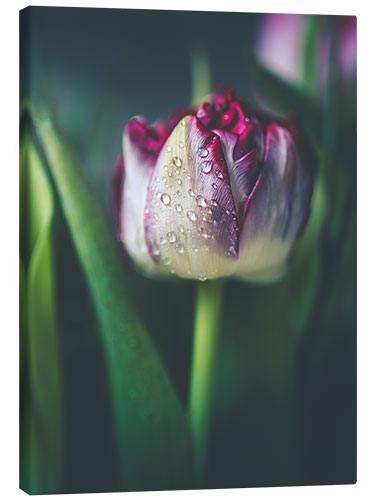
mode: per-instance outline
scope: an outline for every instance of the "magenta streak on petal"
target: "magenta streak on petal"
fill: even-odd
[[[252,190],[244,206],[244,214],[246,214],[250,200],[251,200],[259,184],[263,174],[263,172],[261,172],[258,177]]]

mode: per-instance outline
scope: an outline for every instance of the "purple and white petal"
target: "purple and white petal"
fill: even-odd
[[[148,186],[145,220],[146,239],[149,251],[155,263],[180,277],[205,280],[231,274],[234,269],[238,253],[239,235],[235,205],[230,186],[228,173],[219,138],[216,134],[208,130],[196,117],[186,116],[177,125],[161,150]]]
[[[230,182],[232,191],[240,223],[243,216],[245,204],[255,184],[259,174],[264,152],[264,139],[263,132],[258,120],[253,119],[246,127],[240,135],[220,130],[214,130],[220,137],[229,174]]]
[[[120,237],[127,251],[137,265],[145,274],[156,275],[163,274],[163,270],[156,265],[149,255],[146,244],[143,220],[148,185],[157,157],[157,150],[158,136],[148,127],[143,119],[138,117],[131,120],[126,126],[123,137],[123,155],[126,160],[126,164],[121,203],[120,230]]]
[[[285,128],[272,123],[267,129],[264,164],[256,184],[246,204],[245,219],[241,228],[240,245],[240,252],[236,274],[239,278],[251,281],[272,281],[282,276],[285,270],[287,260],[300,231],[305,222],[309,208],[311,196],[311,179],[308,173],[308,165],[302,165],[293,137],[290,132]]]

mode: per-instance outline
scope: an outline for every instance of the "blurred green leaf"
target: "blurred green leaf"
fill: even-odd
[[[285,80],[261,65],[254,55],[250,55],[250,67],[252,82],[254,86],[260,90],[262,95],[276,108],[278,112],[284,115],[293,114],[297,116],[316,144],[320,144],[322,136],[323,122],[323,113],[320,102],[303,88]]]
[[[51,227],[54,211],[53,193],[42,163],[28,130],[25,129],[21,140],[20,161],[20,254],[20,397],[21,423],[20,427],[21,469],[20,485],[29,493],[56,493],[60,491],[62,452],[62,419],[60,365],[58,350],[58,339],[55,319],[54,288]]]
[[[103,344],[106,354],[112,389],[121,466],[121,490],[186,488],[191,487],[191,441],[187,418],[155,348],[132,306],[132,299],[122,262],[117,251],[115,239],[108,226],[99,207],[90,192],[82,175],[76,158],[52,121],[45,114],[33,112],[33,118],[37,133],[46,154],[70,232],[90,290],[100,326]]]

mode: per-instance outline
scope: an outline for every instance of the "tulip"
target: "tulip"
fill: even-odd
[[[276,119],[253,109],[232,91],[218,90],[196,109],[181,109],[165,122],[150,127],[143,118],[135,117],[126,125],[123,137],[123,153],[116,166],[113,181],[113,194],[116,210],[119,237],[131,258],[144,273],[153,276],[166,276],[174,274],[181,278],[205,280],[230,276],[247,281],[268,282],[279,278],[285,273],[294,247],[305,226],[309,213],[316,163],[314,154],[295,122]]]

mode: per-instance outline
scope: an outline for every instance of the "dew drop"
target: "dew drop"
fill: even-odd
[[[229,254],[235,257],[236,255],[236,251],[234,247],[232,246],[230,246],[229,249]]]
[[[180,141],[179,146],[181,149],[184,148],[184,144],[185,143],[181,142]]]
[[[175,233],[173,232],[168,232],[167,234],[167,238],[170,243],[174,243],[175,242],[177,238]]]
[[[197,220],[197,216],[195,212],[193,211],[188,211],[187,214],[188,219],[193,222],[195,222]]]
[[[217,188],[218,190],[218,188],[217,184],[213,183],[212,186],[212,188],[216,190]]]
[[[182,254],[184,253],[184,249],[183,245],[179,244],[181,243],[176,243],[175,247],[175,251],[176,249],[177,253]]]
[[[178,196],[180,197],[181,195],[181,191],[179,190],[178,189],[176,193],[177,195]]]
[[[223,179],[224,177],[221,171],[217,170],[216,172],[216,176],[220,179]]]
[[[196,198],[197,205],[201,207],[207,207],[208,205],[206,200],[202,195],[198,195]]]
[[[205,273],[201,273],[199,276],[199,280],[202,281],[206,281],[207,279],[207,277]]]
[[[204,161],[202,164],[202,172],[206,174],[210,173],[212,169],[212,162],[210,161]]]
[[[180,157],[176,156],[174,157],[173,157],[172,161],[176,168],[177,166],[178,168],[182,166],[182,161]]]
[[[162,263],[167,266],[171,263],[171,259],[167,256],[163,258]]]
[[[198,150],[198,155],[202,158],[204,158],[208,156],[209,152],[205,147],[200,147]]]
[[[168,151],[166,152],[171,152],[172,150],[173,149],[169,146],[167,146],[166,150]]]
[[[194,197],[195,195],[194,191],[191,189],[189,189],[188,192],[190,196]]]
[[[186,121],[184,120],[183,119],[180,123],[182,127],[185,127],[186,125]]]
[[[176,203],[176,208],[175,206],[177,212],[181,213],[183,209],[182,205],[178,203],[177,205]]]
[[[182,180],[180,179],[178,179],[177,182],[178,185],[182,185]]]
[[[163,204],[168,205],[170,205],[171,201],[171,197],[167,193],[163,193],[161,196],[161,200]]]
[[[165,236],[161,236],[160,238],[160,242],[162,245],[166,244],[167,240]]]
[[[212,199],[210,203],[211,203],[211,206],[216,207],[218,206],[218,202],[214,199]]]
[[[200,228],[200,232],[199,230],[201,236],[205,239],[210,239],[212,237],[212,233],[209,231],[208,231],[204,228]]]
[[[184,233],[184,227],[181,225],[179,225],[178,229],[180,233]]]
[[[157,246],[156,242],[152,241],[150,245],[151,254],[156,256],[160,255],[160,251],[158,246]]]

